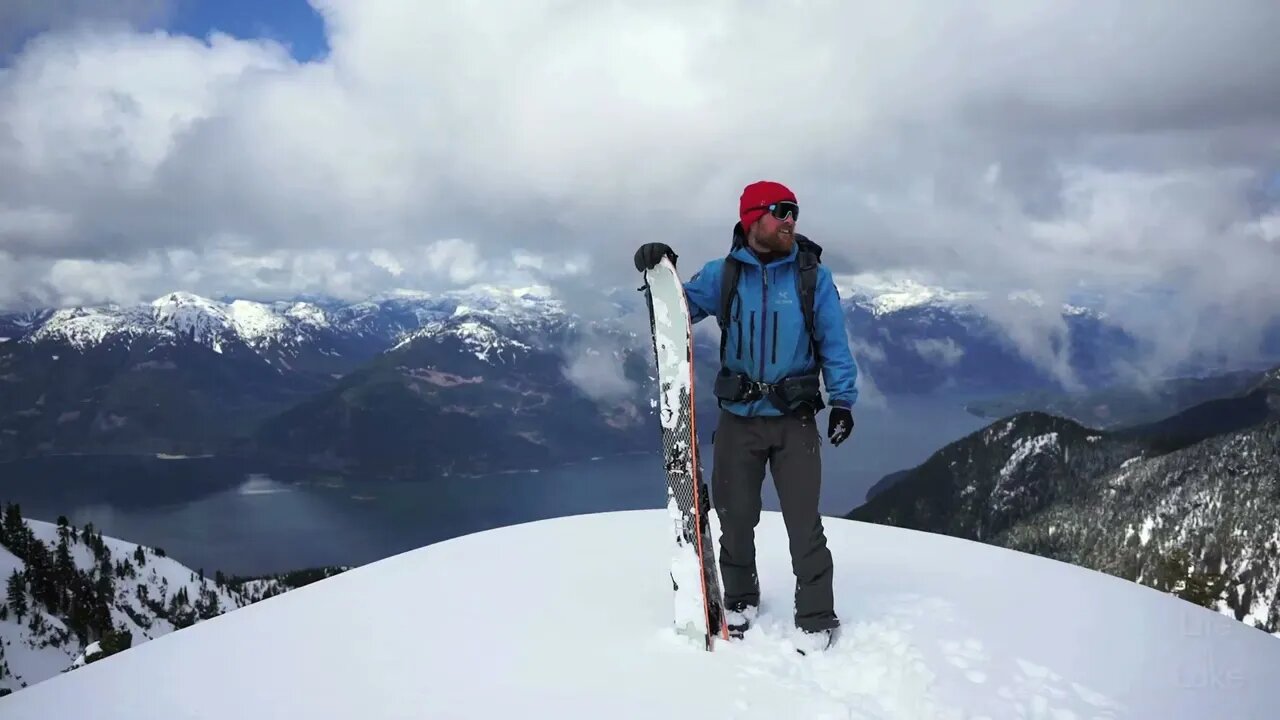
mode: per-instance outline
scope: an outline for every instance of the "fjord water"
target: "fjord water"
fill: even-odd
[[[235,458],[187,458],[63,456],[0,465],[0,501],[20,502],[24,516],[52,521],[62,514],[79,527],[89,522],[106,534],[163,549],[173,558],[205,573],[258,574],[324,565],[359,565],[438,541],[494,527],[580,513],[664,507],[665,489],[660,457],[656,452],[599,458],[557,468],[474,477],[452,476],[397,482],[339,478],[323,473],[267,466]],[[868,488],[886,474],[919,463],[935,450],[987,423],[966,413],[956,399],[899,398],[886,407],[868,404],[858,410],[855,434],[839,448],[822,445],[824,472],[821,512],[840,516],[863,502]],[[777,509],[777,494],[767,477],[763,493],[765,508]],[[708,482],[713,464],[710,444],[702,449]]]

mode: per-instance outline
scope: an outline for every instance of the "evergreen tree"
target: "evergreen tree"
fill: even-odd
[[[96,569],[96,576],[94,579],[94,590],[100,601],[105,603],[113,600],[115,596],[115,579],[108,559],[104,558],[99,564]]]
[[[25,541],[29,530],[22,519],[19,504],[7,503],[5,507],[4,516],[0,523],[4,526],[5,537],[5,544],[18,558],[25,558],[26,552]]]
[[[23,617],[28,611],[28,607],[26,599],[26,582],[24,577],[15,569],[8,579],[7,597],[9,606],[13,611],[20,622]]]
[[[100,652],[86,657],[86,664],[92,663],[127,649],[132,646],[132,634],[127,630],[119,630],[111,627],[103,635],[99,643]]]
[[[74,585],[77,569],[71,556],[68,536],[63,536],[60,540],[56,552],[54,566],[56,579],[60,587],[69,588]]]
[[[27,566],[26,574],[32,596],[35,601],[43,605],[52,613],[59,613],[60,592],[55,573],[53,555],[45,543],[32,537],[29,542],[26,560]]]

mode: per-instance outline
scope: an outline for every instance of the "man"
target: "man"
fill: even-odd
[[[822,249],[795,231],[799,210],[795,195],[781,183],[762,181],[748,185],[742,193],[729,256],[711,260],[684,285],[693,322],[721,314],[721,368],[715,385],[721,411],[713,442],[712,498],[721,524],[720,557],[728,622],[733,635],[740,638],[757,615],[760,598],[754,536],[762,505],[761,490],[767,462],[771,468],[788,536],[795,583],[794,620],[808,649],[829,648],[839,627],[832,590],[833,563],[818,510],[821,469],[816,413],[824,407],[819,390],[819,373],[826,388],[830,407],[827,435],[832,445],[840,445],[852,432],[857,370],[846,336],[844,317],[830,271],[815,260]],[[641,245],[634,258],[638,271],[653,267],[664,255],[676,261],[676,254],[665,243]],[[798,277],[803,266],[812,268],[812,332],[806,321]],[[737,283],[722,297],[724,274],[737,271]]]

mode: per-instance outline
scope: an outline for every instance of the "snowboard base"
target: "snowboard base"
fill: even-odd
[[[674,543],[670,567],[673,590],[674,627],[681,634],[696,632],[707,650],[712,650],[715,636],[728,637],[714,545],[710,534],[708,490],[703,479],[698,450],[694,404],[692,330],[683,286],[671,261],[665,258],[644,274],[644,285],[649,311],[657,374],[658,394],[657,403],[663,451],[663,467],[667,481],[667,503]]]

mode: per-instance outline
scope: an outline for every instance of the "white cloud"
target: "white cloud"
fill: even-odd
[[[1034,290],[1050,309],[1082,288],[1107,299],[1112,314],[1151,336],[1198,327],[1193,343],[1217,346],[1223,316],[1254,329],[1277,300],[1276,198],[1263,192],[1280,165],[1280,96],[1271,90],[1280,68],[1276,3],[1126,2],[1082,9],[1077,3],[832,3],[788,12],[786,33],[770,34],[750,6],[720,3],[417,3],[406,0],[326,0],[316,4],[326,20],[330,54],[320,62],[298,63],[280,45],[215,35],[207,40],[42,20],[52,31],[27,43],[0,74],[0,177],[21,179],[0,186],[0,304],[160,294],[180,280],[195,292],[344,293],[530,278],[565,285],[634,283],[631,253],[639,243],[660,238],[676,247],[686,271],[725,251],[742,185],[765,176],[786,181],[802,199],[802,229],[824,245],[826,262],[844,273],[909,269],[1001,296]],[[1056,328],[1025,311],[996,311],[1039,358]],[[1120,306],[1132,292],[1176,290],[1175,324]]]
[[[938,365],[947,366],[952,366],[959,362],[964,356],[964,349],[950,338],[942,339],[916,339],[912,344],[916,352],[922,357]]]
[[[7,54],[17,50],[28,37],[49,30],[64,30],[79,27],[117,26],[142,28],[156,26],[169,17],[173,9],[173,0],[112,0],[106,3],[99,0],[6,0],[0,7],[0,61]]]
[[[612,403],[634,398],[639,389],[623,372],[622,352],[624,348],[617,340],[597,337],[582,341],[564,352],[562,371],[566,379],[573,383],[586,395],[597,402]]]

